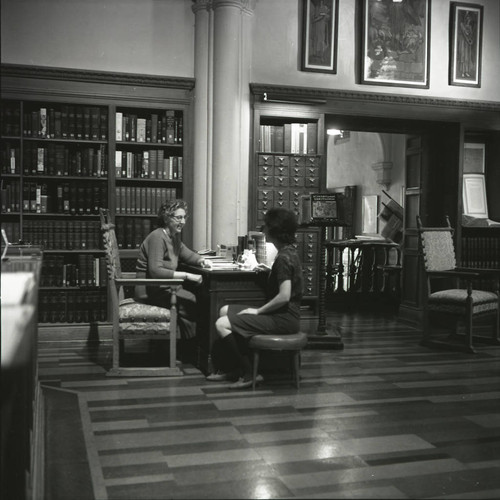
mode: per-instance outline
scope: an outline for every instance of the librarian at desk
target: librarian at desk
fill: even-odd
[[[148,235],[140,246],[136,268],[137,278],[175,278],[200,283],[203,276],[194,273],[176,270],[181,262],[192,266],[198,271],[203,267],[210,267],[211,263],[182,243],[181,238],[181,233],[188,217],[187,212],[187,204],[182,200],[173,200],[162,204],[158,213],[157,228]],[[196,296],[190,291],[182,288],[177,291],[177,301],[180,331],[182,338],[187,339],[194,338],[196,334],[196,321],[197,317]],[[163,307],[170,303],[170,290],[160,287],[152,287],[136,286],[135,295],[137,301]]]

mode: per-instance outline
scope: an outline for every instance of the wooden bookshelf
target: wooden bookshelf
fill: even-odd
[[[79,332],[84,334],[109,325],[106,271],[98,213],[100,207],[109,208],[116,224],[118,240],[125,253],[137,249],[145,236],[153,227],[159,205],[167,198],[182,197],[190,201],[190,189],[184,189],[185,179],[190,177],[189,137],[191,93],[194,83],[192,79],[152,77],[112,73],[2,65],[2,127],[1,131],[2,225],[11,241],[42,246],[44,257],[39,294],[39,325],[58,329],[60,336]]]

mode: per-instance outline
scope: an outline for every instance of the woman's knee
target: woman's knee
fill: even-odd
[[[231,325],[227,316],[222,316],[217,319],[215,323],[215,327],[220,337],[224,337],[229,334],[231,333]]]
[[[228,305],[224,305],[226,306],[222,306],[219,311],[219,317],[226,316],[227,316],[228,312]]]

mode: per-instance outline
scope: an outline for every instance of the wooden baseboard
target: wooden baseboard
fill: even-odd
[[[99,342],[112,340],[112,325],[109,323],[101,323],[97,324],[38,324],[38,342],[73,341]]]

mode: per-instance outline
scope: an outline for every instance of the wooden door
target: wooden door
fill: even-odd
[[[404,202],[404,232],[402,253],[403,257],[403,266],[401,294],[401,313],[411,318],[417,316],[420,305],[420,296],[422,283],[420,273],[420,265],[418,251],[418,237],[416,223],[416,216],[422,213],[422,198],[423,176],[425,172],[424,164],[427,154],[426,150],[427,142],[424,136],[416,135],[408,135],[406,139],[405,167]]]

